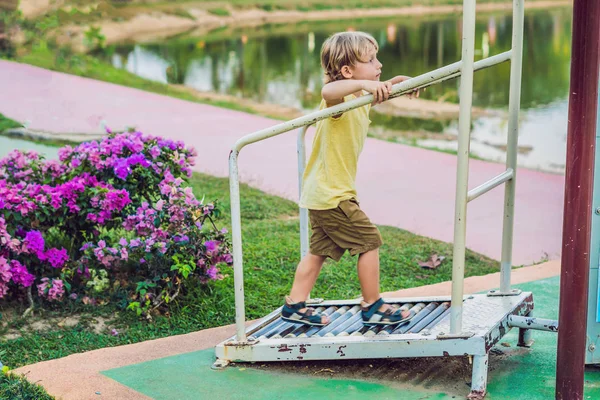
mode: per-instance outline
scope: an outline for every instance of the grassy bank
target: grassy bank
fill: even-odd
[[[372,0],[368,2],[357,0],[289,0],[283,2],[279,0],[241,0],[223,1],[201,0],[145,0],[103,1],[98,2],[101,7],[90,7],[88,2],[80,0],[68,0],[63,3],[62,9],[74,15],[73,19],[77,21],[90,22],[100,19],[125,19],[130,18],[141,13],[157,11],[185,18],[194,18],[187,10],[193,8],[207,11],[215,16],[229,16],[232,11],[238,10],[257,9],[267,11],[299,11],[303,12],[333,10],[380,8],[394,8],[420,6],[461,5],[463,0]],[[506,3],[506,0],[485,0],[481,3]],[[50,4],[46,13],[55,11],[56,6]],[[25,4],[28,0],[20,1]],[[39,17],[39,12],[34,15]],[[26,6],[21,8],[27,10]]]
[[[22,124],[7,117],[0,113],[0,132],[2,132],[8,129],[17,128],[24,126]]]

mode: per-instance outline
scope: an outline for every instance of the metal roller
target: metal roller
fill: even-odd
[[[436,302],[431,302],[418,313],[406,324],[400,326],[395,329],[392,333],[393,334],[405,333],[407,332],[424,318],[428,316],[428,315],[440,305]]]
[[[347,336],[351,335],[361,329],[364,325],[361,317],[351,325],[343,331],[336,335],[339,337]]]
[[[326,337],[336,336],[348,329],[351,326],[357,322],[362,322],[362,315],[359,308],[357,312],[345,321],[339,325],[334,329],[333,329],[325,334]]]
[[[344,306],[339,308],[330,316],[330,324],[348,311],[350,307],[348,306]],[[321,327],[314,326],[310,328],[310,329],[303,333],[297,336],[298,337],[311,337],[321,330],[323,328]]]
[[[343,315],[338,318],[334,321],[331,321],[328,325],[324,327],[314,335],[322,337],[326,334],[330,332],[340,326],[346,321],[352,317],[360,310],[360,306],[356,305],[351,308]]]
[[[428,315],[420,321],[407,331],[407,333],[418,333],[425,328],[432,322],[436,320],[436,318],[443,314],[447,310],[451,307],[449,302],[444,302],[436,308]]]
[[[267,337],[264,335],[276,327],[286,322],[279,317],[277,319],[261,328],[261,329],[252,334],[253,337],[257,338],[262,337]]]
[[[431,329],[444,320],[450,313],[450,306],[449,308],[434,320],[423,329]]]

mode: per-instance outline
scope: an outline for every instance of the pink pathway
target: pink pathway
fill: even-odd
[[[199,150],[196,170],[218,176],[227,176],[229,148],[241,136],[278,123],[270,119],[235,111],[185,101],[111,84],[50,71],[27,65],[0,60],[0,113],[19,121],[26,121],[30,128],[56,132],[100,133],[102,121],[115,130],[133,126],[146,133],[184,141]],[[360,163],[357,185],[362,206],[375,223],[394,226],[416,233],[448,242],[453,238],[454,193],[456,156],[368,138]],[[561,247],[564,177],[525,169],[518,169],[513,265],[530,264],[545,258],[559,258]],[[245,148],[240,155],[241,180],[268,192],[294,200],[297,196],[296,134],[292,132]],[[468,210],[467,247],[500,260],[503,193],[502,187],[496,189],[472,202]],[[470,164],[470,187],[474,187],[503,171],[504,165],[473,160]]]

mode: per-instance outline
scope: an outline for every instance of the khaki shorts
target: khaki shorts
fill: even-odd
[[[329,257],[338,261],[347,249],[352,256],[370,251],[379,248],[383,243],[380,233],[377,228],[360,208],[356,200],[352,199],[341,202],[337,208],[325,210],[309,210],[309,216],[312,229],[312,235],[310,241],[310,254]]]

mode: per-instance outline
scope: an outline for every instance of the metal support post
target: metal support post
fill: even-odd
[[[488,354],[483,355],[477,355],[473,356],[472,378],[471,387],[471,393],[466,397],[469,399],[484,399],[486,392],[487,381],[488,365]]]
[[[303,177],[306,165],[306,156],[305,135],[310,125],[307,125],[299,130],[297,141],[298,167],[298,175],[299,197],[300,198],[302,191],[302,185]],[[309,231],[308,210],[304,208],[300,207],[299,212],[300,234],[301,258],[304,258],[308,254],[309,248]]]
[[[518,342],[517,346],[529,348],[533,345],[532,333],[532,329],[530,329],[530,327],[525,328],[520,326],[519,331]],[[532,318],[534,317],[533,312],[534,311],[530,311],[527,316],[527,318]],[[510,317],[509,318],[509,326],[513,326],[511,324]]]
[[[523,39],[524,11],[524,0],[513,0],[513,23],[509,102],[509,113],[506,164],[506,168],[514,170],[512,179],[506,182],[505,188],[503,222],[500,289],[495,295],[515,295],[521,291],[511,291],[512,248],[513,244],[514,210],[517,168],[517,153],[519,122],[522,67]]]
[[[474,62],[475,22],[475,0],[463,0],[463,28],[460,97],[459,126],[456,192],[455,205],[454,242],[453,257],[450,335],[460,334],[462,330],[462,319],[464,282],[466,227],[467,198],[468,194],[468,180],[470,133]]]
[[[234,280],[235,305],[236,315],[236,340],[240,343],[246,342],[245,325],[245,306],[244,291],[243,268],[242,241],[241,224],[240,201],[238,166],[237,158],[239,153],[231,150],[229,158],[231,216],[232,222],[232,244],[233,248]]]
[[[575,0],[573,8],[571,71],[569,97],[569,105],[563,229],[563,242],[561,266],[559,320],[561,327],[559,331],[557,348],[556,399],[583,399],[584,375],[587,317],[591,221],[598,93],[600,29],[600,2],[596,0]]]

